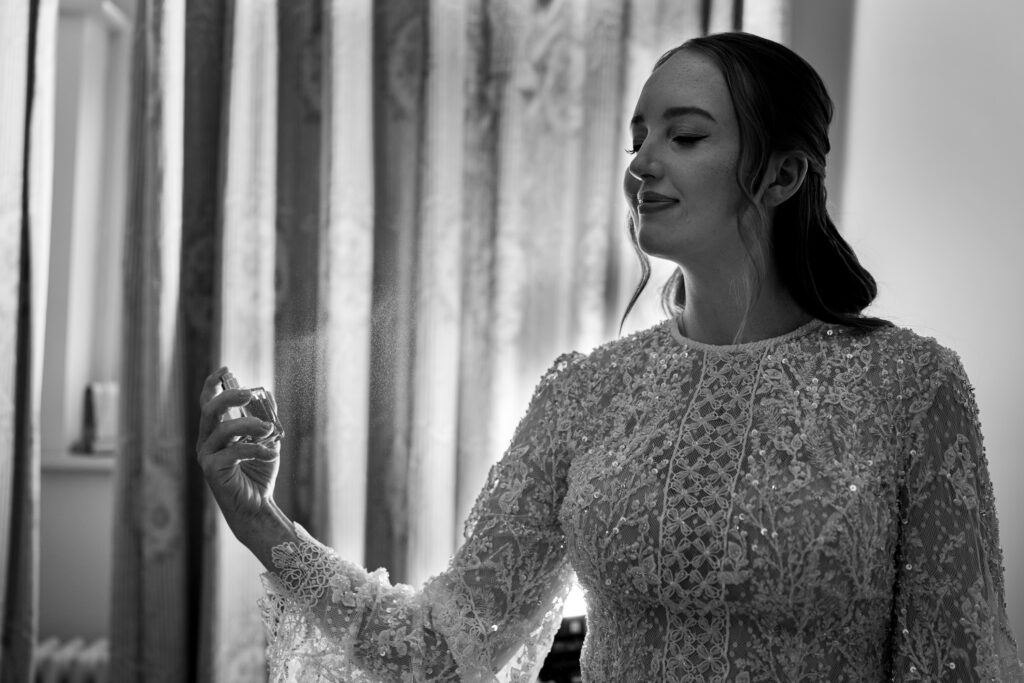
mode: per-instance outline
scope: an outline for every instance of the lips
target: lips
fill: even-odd
[[[644,191],[638,194],[638,198],[641,203],[665,201],[675,202],[676,200],[670,197],[651,191]]]
[[[649,213],[667,209],[679,201],[673,198],[651,191],[639,192],[637,210],[641,213]]]

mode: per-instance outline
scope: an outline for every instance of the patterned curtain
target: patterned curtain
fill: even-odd
[[[186,680],[189,625],[186,600],[190,588],[186,568],[189,548],[184,516],[189,509],[185,415],[182,348],[178,304],[182,242],[182,172],[183,44],[184,8],[180,3],[140,2],[137,8],[133,50],[134,66],[130,110],[129,202],[125,234],[121,441],[115,473],[115,515],[111,629],[111,680]]]
[[[286,430],[277,496],[284,511],[350,560],[388,568],[394,579],[416,584],[443,568],[461,538],[461,526],[491,463],[500,456],[538,378],[558,353],[611,340],[639,270],[627,241],[620,187],[628,142],[624,122],[657,55],[693,35],[745,21],[753,3],[663,0],[548,0],[526,3],[503,0],[245,0],[140,0],[136,16],[129,232],[126,242],[122,441],[117,480],[112,647],[112,680],[181,681],[252,681],[263,677],[262,634],[255,605],[260,568],[221,521],[193,462],[199,387],[207,372],[228,363],[244,383],[274,390]],[[653,294],[631,322],[634,329],[659,319]]]
[[[38,626],[38,588],[40,457],[39,451],[40,393],[48,265],[52,169],[57,3],[53,0],[37,0],[0,5],[0,154],[0,322],[0,459],[0,680],[33,681],[32,654]]]
[[[276,83],[277,5],[271,0],[254,2],[141,0],[136,11],[131,117],[131,180],[125,253],[125,274],[122,440],[117,462],[111,635],[111,681],[252,681],[263,677],[262,629],[255,603],[260,592],[258,563],[235,541],[214,509],[193,460],[198,416],[197,397],[204,377],[222,362],[231,363],[240,376],[259,382],[273,379],[274,327],[274,185],[276,174]]]
[[[369,432],[367,445],[366,565],[387,567],[395,579],[416,584],[443,568],[461,538],[461,525],[491,463],[500,455],[536,379],[560,350],[592,346],[612,331],[608,278],[613,235],[621,223],[611,215],[619,179],[607,155],[619,135],[625,6],[617,2],[410,2],[378,3],[373,22],[373,163],[375,186]],[[584,150],[588,142],[600,138],[607,143]],[[583,40],[598,30],[606,40]]]

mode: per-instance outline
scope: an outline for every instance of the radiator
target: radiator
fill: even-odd
[[[90,643],[81,638],[73,638],[62,642],[56,638],[49,638],[39,644],[35,653],[35,683],[107,683],[108,677],[109,647],[107,638],[98,639]]]

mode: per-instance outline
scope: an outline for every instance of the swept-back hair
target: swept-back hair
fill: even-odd
[[[782,284],[804,311],[821,320],[867,330],[893,325],[889,321],[860,314],[877,296],[877,284],[839,233],[826,208],[825,161],[830,148],[828,129],[833,116],[833,104],[819,75],[803,58],[784,46],[753,34],[734,32],[696,37],[665,53],[654,66],[654,72],[680,50],[708,57],[722,71],[739,124],[740,146],[737,181],[748,202],[755,208],[764,228],[768,215],[754,197],[773,152],[800,152],[807,156],[808,170],[799,191],[776,208],[768,241],[750,235],[741,221],[740,236],[755,267],[754,282],[743,282],[748,306],[736,339],[743,331],[750,310],[758,295],[767,257],[772,259]],[[662,288],[662,304],[667,314],[674,315],[685,306],[685,286],[681,270],[677,269]],[[628,226],[630,239],[641,263],[642,277],[620,321],[620,329],[651,276],[650,261],[638,243],[637,227],[629,217]]]

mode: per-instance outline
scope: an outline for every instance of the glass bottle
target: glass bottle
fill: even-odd
[[[285,433],[277,414],[271,392],[262,387],[248,388],[253,396],[247,404],[238,408],[243,416],[254,417],[274,426],[272,430],[267,436],[262,437],[244,436],[239,439],[239,443],[252,443],[270,447],[284,437]],[[237,378],[230,372],[225,372],[221,379],[221,384],[224,389],[237,389],[241,388]]]

